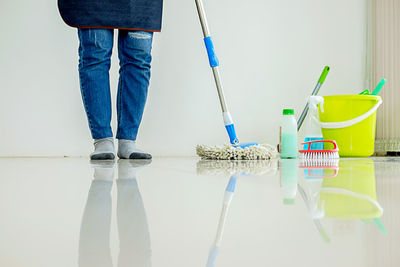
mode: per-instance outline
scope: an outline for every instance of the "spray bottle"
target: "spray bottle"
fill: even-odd
[[[319,115],[318,114],[318,104],[320,104],[321,109],[323,112],[323,106],[324,98],[320,96],[310,96],[308,101],[309,107],[307,131],[305,139],[304,143],[305,142],[316,141],[323,140],[323,136],[321,130],[321,128],[318,122]],[[311,145],[311,149],[317,149],[321,150],[325,148],[323,143],[316,143]],[[304,145],[304,149],[308,149],[308,145]]]

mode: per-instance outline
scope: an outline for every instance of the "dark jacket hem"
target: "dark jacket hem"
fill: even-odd
[[[67,21],[62,14],[63,13],[59,10],[60,15],[65,24],[66,24],[71,27],[77,28],[92,29],[97,29],[95,28],[102,29],[118,29],[123,30],[140,31],[157,32],[161,32],[161,29],[159,30],[146,29],[136,28],[122,27],[96,26],[91,26],[77,25],[73,25],[68,22]]]

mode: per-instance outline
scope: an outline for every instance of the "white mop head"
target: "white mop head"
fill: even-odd
[[[201,159],[210,160],[267,160],[275,158],[279,155],[275,147],[267,144],[260,144],[243,148],[239,147],[235,147],[231,145],[223,145],[222,147],[218,146],[213,146],[197,145],[196,150],[197,154]]]
[[[227,160],[220,161],[216,160],[201,160],[197,162],[197,173],[201,175],[230,175],[237,174],[251,176],[258,176],[266,174],[275,174],[278,168],[276,160]]]

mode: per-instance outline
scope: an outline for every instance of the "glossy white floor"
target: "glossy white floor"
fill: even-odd
[[[85,158],[4,159],[0,160],[0,267],[56,267],[86,266],[91,267],[132,266],[169,266],[173,267],[204,266],[291,266],[346,266],[353,267],[400,266],[400,158],[347,159],[330,163],[328,168],[307,169],[299,168],[297,160],[231,163],[233,162],[201,162],[194,158],[157,158],[141,169],[139,162],[121,161],[114,163],[92,164]]]

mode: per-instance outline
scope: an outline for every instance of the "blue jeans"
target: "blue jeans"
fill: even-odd
[[[78,34],[80,43],[79,48],[79,73],[81,93],[84,106],[86,113],[91,134],[93,139],[99,139],[113,136],[112,130],[110,125],[111,119],[111,99],[109,77],[109,68],[110,70],[114,30],[110,29],[78,29]],[[118,89],[117,96],[117,118],[118,124],[116,138],[123,139],[136,140],[138,130],[141,122],[147,95],[150,77],[151,59],[151,53],[153,34],[152,32],[118,30],[118,55],[120,64]]]

